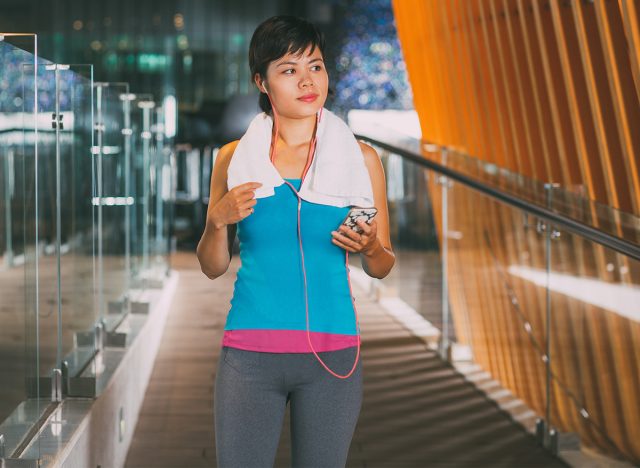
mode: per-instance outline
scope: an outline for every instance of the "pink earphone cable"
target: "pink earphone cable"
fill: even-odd
[[[301,229],[301,206],[302,200],[298,192],[293,185],[285,180],[284,182],[289,185],[298,199],[297,223],[298,231],[298,236],[303,270],[305,293],[305,306],[307,335],[309,346],[316,357],[327,371],[336,377],[346,379],[354,372],[357,364],[360,352],[360,330],[357,310],[353,296],[349,272],[348,251],[345,251],[345,265],[346,269],[350,295],[355,315],[358,330],[357,339],[357,352],[355,360],[350,372],[346,375],[341,375],[334,372],[327,366],[316,352],[311,342],[309,326],[309,315],[308,294],[306,272],[304,262],[304,258]],[[315,152],[317,128],[322,116],[322,107],[317,115],[316,124],[311,142],[310,142],[307,160],[301,179],[301,186],[310,167]],[[274,117],[275,134],[272,140],[270,151],[270,159],[274,166],[278,133],[278,116],[270,96],[267,93],[272,109]]]

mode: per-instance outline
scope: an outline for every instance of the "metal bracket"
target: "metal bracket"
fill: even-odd
[[[552,453],[553,454],[557,456],[558,454],[558,433],[556,429],[552,428],[549,432],[549,448]]]
[[[153,101],[146,100],[138,102],[138,107],[141,109],[153,109],[155,106],[155,102]]]
[[[62,402],[62,374],[61,369],[54,368],[52,371],[51,382],[51,402]]]
[[[541,220],[538,220],[536,224],[536,231],[538,234],[542,234],[546,232],[548,228],[548,224]],[[550,234],[549,234],[551,239],[554,240],[558,240],[561,236],[561,231],[555,229],[551,229]],[[525,220],[524,228],[528,228],[529,226]]]
[[[49,64],[44,66],[47,71],[64,70],[68,70],[70,69],[70,65],[66,64]]]
[[[452,188],[453,186],[453,181],[448,178],[448,177],[441,175],[436,178],[436,183],[448,189]]]
[[[51,125],[52,123],[52,129],[54,129],[58,128],[61,130],[65,129],[62,120],[63,122],[63,114],[60,114],[52,113],[52,120]]]
[[[101,351],[104,349],[105,339],[105,325],[101,318],[95,326],[95,339],[96,337],[95,347],[96,351]]]
[[[535,422],[535,437],[538,444],[543,445],[544,443],[545,425],[545,421],[541,418],[537,418]]]
[[[63,360],[61,364],[62,380],[62,391],[63,395],[67,395],[69,391],[69,364],[67,360]]]

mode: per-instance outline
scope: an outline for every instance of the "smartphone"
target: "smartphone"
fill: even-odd
[[[364,221],[368,224],[371,224],[371,222],[377,213],[377,209],[374,207],[362,208],[364,207],[352,207],[343,221],[342,224],[353,230],[358,233],[362,233],[362,229],[356,224],[358,220]]]

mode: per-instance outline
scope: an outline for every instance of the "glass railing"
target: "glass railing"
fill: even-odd
[[[380,282],[387,294],[395,294],[416,311],[437,333],[423,338],[448,361],[466,360],[477,373],[485,372],[514,398],[509,405],[533,416],[520,421],[544,446],[561,455],[595,453],[637,464],[640,460],[640,308],[640,218],[583,198],[579,188],[540,183],[453,151],[406,137],[376,136],[359,136],[378,150],[385,168],[391,233],[396,259],[394,270]]]
[[[153,206],[152,199],[152,168],[155,155],[155,148],[151,129],[153,124],[154,109],[156,105],[151,95],[137,94],[132,96],[131,105],[132,153],[131,165],[133,205],[131,223],[132,232],[131,257],[133,286],[138,296],[146,289],[156,285],[155,279],[150,270],[150,258],[152,235],[153,229],[149,222]]]
[[[105,388],[123,353],[112,353],[108,363],[105,358],[107,347],[125,348],[132,343],[131,326],[126,323],[130,312],[147,311],[149,304],[143,293],[148,286],[161,287],[169,271],[170,226],[174,193],[171,139],[164,138],[162,107],[155,106],[152,96],[132,95],[126,83],[94,82],[93,66],[56,64],[37,56],[35,35],[0,34],[0,259],[1,290],[0,327],[0,460],[17,458],[40,459],[38,428],[66,398],[97,396]],[[137,320],[138,329],[145,322]]]
[[[93,200],[98,224],[102,226],[96,237],[96,246],[98,255],[97,274],[97,283],[103,286],[98,291],[97,304],[98,314],[104,327],[107,344],[113,346],[124,346],[125,335],[116,331],[131,309],[129,295],[131,278],[130,257],[130,213],[133,203],[130,186],[131,136],[129,123],[130,119],[128,100],[130,95],[128,83],[113,83],[97,82],[94,87],[94,97],[95,131],[93,153],[95,164],[95,196]]]
[[[151,128],[153,144],[152,148],[150,188],[151,199],[150,212],[149,270],[152,272],[152,276],[158,284],[162,284],[170,271],[170,265],[168,253],[171,249],[170,242],[170,234],[173,196],[172,164],[173,152],[170,145],[171,141],[165,134],[166,127],[164,122],[165,110],[163,106],[156,106],[154,110],[153,121]]]
[[[37,212],[38,204],[36,179],[34,170],[37,133],[37,113],[35,75],[37,58],[36,35],[21,35],[5,34],[0,36],[0,194],[0,253],[2,260],[0,267],[2,296],[0,336],[0,457],[9,457],[24,444],[25,437],[31,427],[39,421],[51,401],[47,398],[39,398],[48,390],[40,387],[38,363],[38,340],[39,306],[38,297]]]

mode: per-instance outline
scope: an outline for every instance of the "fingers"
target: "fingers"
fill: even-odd
[[[245,190],[254,190],[264,184],[257,182],[246,182],[248,183],[241,184],[235,187],[234,188],[234,189]]]
[[[332,239],[332,243],[350,252],[354,253],[358,251],[357,243],[338,232],[334,231],[332,233],[333,237]]]
[[[358,232],[343,225],[339,227],[337,231],[332,231],[332,243],[341,247],[350,252],[355,253],[361,252],[369,246],[373,242],[375,242],[377,231],[377,227],[373,219],[370,226],[364,221],[359,220],[355,222],[362,231]]]
[[[247,210],[253,211],[254,207],[257,203],[257,199],[253,198],[248,201],[239,205],[239,209],[243,212]]]
[[[249,194],[253,194],[257,188],[259,188],[263,184],[255,182],[249,182],[237,186],[230,190],[232,192],[238,196],[243,196]]]
[[[332,238],[332,243],[352,253],[357,253],[358,251],[356,248],[352,247],[341,242],[338,239],[334,238],[333,240]]]
[[[339,227],[338,231],[332,231],[333,238],[332,242],[352,252],[358,251],[360,247],[359,241],[362,239],[362,234],[356,232],[352,229],[343,225]]]
[[[371,219],[371,224],[367,224],[365,221],[361,220],[357,220],[356,223],[362,230],[364,234],[369,235],[375,234],[377,230],[377,224],[375,219]]]
[[[242,184],[235,187],[231,190],[236,200],[241,203],[251,199],[255,197],[255,190],[263,184],[256,182],[247,182],[249,183]]]

